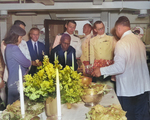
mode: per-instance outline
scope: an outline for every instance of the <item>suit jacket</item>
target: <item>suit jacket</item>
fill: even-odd
[[[50,62],[54,64],[55,59],[54,55],[55,57],[55,52],[58,57],[59,63],[60,64],[63,66],[63,69],[66,65],[71,66],[72,66],[72,53],[74,56],[74,70],[77,70],[78,67],[76,59],[76,53],[75,49],[71,46],[70,45],[67,51],[67,60],[65,64],[65,58],[64,54],[65,50],[64,52],[63,49],[62,50],[61,45],[60,45],[56,46],[56,47],[52,49],[50,58]]]
[[[31,59],[32,61],[36,61],[34,60],[39,59],[41,61],[43,61],[43,56],[42,52],[46,53],[45,52],[45,45],[42,43],[38,41],[37,40],[38,48],[38,59],[35,52],[35,51],[33,47],[32,42],[30,39],[29,41],[27,41],[28,48],[30,53]],[[37,67],[32,65],[30,69],[29,74],[34,75],[34,73],[38,72],[37,71]]]
[[[41,61],[43,61],[43,57],[42,50],[45,54],[45,45],[42,43],[38,41],[37,40],[38,48],[38,56],[39,58],[36,57],[36,54],[32,44],[32,41],[30,40],[28,41],[27,42],[28,48],[30,53],[31,59],[32,61],[36,61],[34,60],[39,59]]]

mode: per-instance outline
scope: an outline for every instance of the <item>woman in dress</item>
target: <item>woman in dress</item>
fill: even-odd
[[[8,79],[7,83],[8,89],[8,93],[7,104],[11,104],[17,100],[19,99],[18,85],[19,75],[19,65],[20,65],[22,72],[23,77],[26,73],[28,69],[28,68],[31,64],[30,60],[27,59],[21,51],[18,46],[19,45],[21,41],[23,36],[26,34],[25,29],[24,31],[21,27],[14,25],[13,25],[10,30],[6,36],[4,40],[5,46],[6,44],[5,55],[6,63],[8,70]]]

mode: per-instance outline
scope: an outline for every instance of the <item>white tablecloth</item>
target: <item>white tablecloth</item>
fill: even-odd
[[[83,102],[81,102],[79,103],[73,104],[71,109],[67,109],[66,103],[65,105],[64,103],[61,107],[62,113],[62,120],[85,120],[86,116],[85,114],[89,112],[90,110],[90,108],[89,107],[85,107]],[[115,90],[111,90],[110,92],[103,96],[103,97],[100,103],[101,105],[106,106],[114,104],[120,104],[114,91]],[[46,114],[45,116],[45,112],[43,112],[43,113],[39,115],[41,119],[42,120],[56,120],[54,119],[47,119]]]

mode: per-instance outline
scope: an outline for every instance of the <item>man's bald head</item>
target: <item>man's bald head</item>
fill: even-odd
[[[86,36],[87,35],[91,33],[92,27],[89,23],[86,23],[83,27],[83,34],[84,32]]]
[[[61,46],[64,51],[67,51],[70,45],[71,38],[70,35],[66,34],[63,34],[60,40],[61,42]]]
[[[70,41],[71,41],[71,38],[69,34],[63,34],[60,40],[62,42],[66,39]]]

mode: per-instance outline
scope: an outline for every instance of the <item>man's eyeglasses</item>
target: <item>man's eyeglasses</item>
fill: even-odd
[[[96,30],[100,31],[104,30],[104,27],[100,28]]]
[[[39,36],[39,34],[31,34],[34,36]]]

